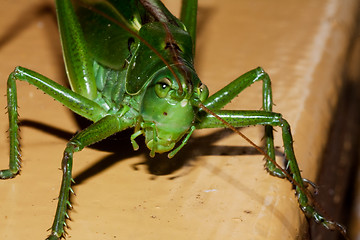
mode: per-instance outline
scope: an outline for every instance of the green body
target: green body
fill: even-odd
[[[14,177],[20,170],[16,86],[16,80],[26,81],[40,89],[76,113],[94,122],[87,128],[76,134],[67,144],[62,161],[63,177],[56,214],[49,239],[58,239],[63,236],[71,188],[73,154],[92,144],[108,137],[127,128],[135,128],[130,140],[135,150],[139,147],[134,139],[140,135],[144,135],[146,144],[152,157],[157,153],[169,152],[169,157],[174,156],[186,143],[194,130],[204,128],[237,127],[252,125],[265,125],[266,143],[266,167],[272,175],[289,178],[295,186],[300,206],[306,215],[330,229],[334,229],[344,232],[343,227],[335,222],[327,220],[318,213],[308,199],[308,194],[294,155],[290,127],[280,114],[272,112],[272,95],[270,78],[260,67],[241,76],[210,97],[207,88],[199,79],[193,66],[194,62],[197,0],[184,0],[181,15],[181,21],[176,18],[157,0],[82,0],[84,1],[56,0],[56,7],[66,70],[72,90],[66,88],[39,74],[18,66],[8,79],[8,105],[10,129],[10,168],[0,171],[0,178],[5,179]],[[263,83],[263,111],[220,110],[244,89],[260,79]],[[288,163],[286,171],[280,168],[274,161],[273,126],[279,126],[282,130],[285,153]]]
[[[76,47],[78,51],[70,51],[64,47],[64,58],[72,90],[93,101],[102,108],[98,112],[92,111],[91,116],[84,116],[95,122],[107,115],[117,116],[121,122],[120,127],[117,131],[136,126],[136,136],[143,132],[146,138],[146,144],[152,151],[152,157],[156,151],[160,153],[172,150],[175,145],[189,130],[194,125],[196,113],[192,106],[191,100],[199,98],[199,88],[201,84],[193,68],[193,59],[192,38],[186,30],[184,24],[174,17],[164,7],[161,2],[154,1],[152,6],[155,11],[162,11],[154,17],[139,1],[101,1],[93,5],[86,5],[78,4],[74,9],[72,5],[58,4],[57,10],[63,46],[71,45]],[[88,8],[89,6],[106,13],[106,17]],[[180,82],[185,92],[178,93]],[[187,73],[192,79],[184,78],[183,72]],[[177,82],[170,68],[176,71]],[[59,19],[71,19],[75,20],[64,22]],[[73,19],[73,10],[79,18]],[[74,42],[73,32],[78,33]],[[137,144],[132,140],[135,149]],[[182,64],[179,68],[176,64]],[[166,94],[160,93],[166,91]]]

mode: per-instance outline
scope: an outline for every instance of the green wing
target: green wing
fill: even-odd
[[[171,65],[173,61],[173,57],[165,50],[167,31],[173,36],[188,61],[192,63],[192,45],[191,38],[187,32],[185,26],[177,18],[173,16],[159,0],[76,0],[74,3],[75,11],[80,23],[90,56],[97,62],[105,67],[117,70],[121,70],[127,67],[126,82],[126,89],[129,94],[137,94],[146,84],[150,79],[154,72],[165,66],[164,62],[156,55],[159,54]],[[153,47],[151,50],[143,41],[145,41]],[[165,29],[162,24],[166,24],[169,28]],[[157,50],[157,54],[153,51]],[[142,41],[138,38],[141,37]]]
[[[142,20],[141,15],[144,15],[145,10],[137,0],[86,0],[80,2],[75,0],[74,4],[75,10],[82,29],[89,53],[95,60],[104,66],[118,70],[122,68],[126,59],[131,55],[130,49],[131,43],[138,41],[131,31],[137,34],[142,24]]]

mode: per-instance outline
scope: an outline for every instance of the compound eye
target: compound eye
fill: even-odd
[[[200,84],[200,85],[197,89],[197,91],[199,98],[201,102],[205,101],[208,97],[209,93],[207,86],[204,84]]]
[[[158,97],[162,98],[166,97],[171,88],[171,81],[167,78],[162,78],[156,83],[155,88],[155,93],[156,93]]]

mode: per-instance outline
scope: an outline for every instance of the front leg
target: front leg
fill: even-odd
[[[53,240],[60,239],[65,233],[64,227],[66,226],[66,218],[68,218],[67,210],[71,205],[69,199],[69,195],[70,191],[72,192],[71,186],[72,176],[72,171],[73,153],[80,151],[85,147],[108,137],[115,133],[123,130],[129,126],[129,124],[123,121],[121,121],[120,116],[108,115],[102,119],[75,135],[68,143],[63,155],[62,164],[63,177],[60,191],[58,200],[58,204],[54,221],[51,230],[51,235],[46,239]]]
[[[268,112],[272,112],[272,107],[273,103],[272,98],[272,94],[271,81],[269,76],[260,66],[242,75],[208,98],[204,103],[207,108],[211,110],[219,110],[227,104],[245,89],[254,83],[258,81],[263,81],[262,94],[262,107],[264,111]],[[267,154],[269,155],[271,159],[275,159],[275,152],[273,134],[273,127],[270,125],[265,125],[265,145]],[[273,162],[267,159],[266,160],[265,167],[271,175],[278,176],[276,177],[284,178],[285,176],[281,169],[277,168]]]

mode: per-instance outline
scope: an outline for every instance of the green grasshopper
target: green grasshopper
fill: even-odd
[[[302,178],[294,153],[292,136],[288,122],[278,113],[272,112],[272,97],[271,82],[267,73],[259,67],[244,74],[211,96],[207,88],[199,79],[194,68],[194,59],[196,32],[197,0],[183,0],[180,20],[173,16],[159,0],[86,0],[80,1],[56,0],[57,15],[66,69],[71,88],[70,90],[38,73],[19,66],[9,75],[7,92],[10,144],[10,158],[9,169],[0,170],[0,179],[14,178],[20,172],[19,135],[16,88],[16,80],[25,81],[46,93],[74,112],[92,121],[93,124],[76,134],[66,145],[62,161],[63,176],[55,218],[48,239],[57,239],[64,238],[68,206],[70,206],[69,196],[71,191],[73,154],[88,146],[111,136],[128,128],[135,128],[130,140],[135,151],[139,148],[135,138],[141,135],[145,135],[145,144],[150,150],[150,156],[154,157],[156,153],[168,153],[169,158],[173,157],[188,141],[195,129],[214,128],[229,128],[244,138],[266,157],[265,167],[270,174],[282,178],[287,178],[294,186],[300,207],[307,217],[312,218],[326,228],[339,231],[346,237],[344,226],[323,217],[316,209],[306,186],[308,181]],[[263,81],[263,111],[220,110],[243,90],[258,81]],[[265,125],[265,151],[246,138],[237,128],[251,125]],[[281,127],[287,164],[285,171],[276,162],[273,135],[273,127]]]

